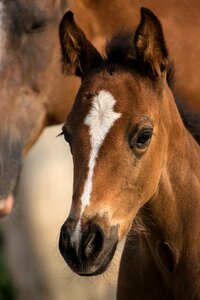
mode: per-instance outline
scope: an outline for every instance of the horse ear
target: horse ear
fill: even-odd
[[[163,72],[165,72],[167,68],[168,62],[168,52],[165,43],[162,27],[158,19],[149,9],[145,8],[141,8],[141,20],[135,34],[135,38],[134,43],[135,41],[136,59],[138,64],[141,71],[146,74],[151,78],[156,79],[162,76]]]
[[[76,75],[80,77],[83,77],[85,73],[86,73],[93,68],[98,66],[102,61],[102,57],[96,49],[87,39],[85,35],[82,31],[76,24],[73,17],[73,13],[69,10],[64,16],[60,24],[59,31],[61,46],[63,69],[64,73],[71,75]]]

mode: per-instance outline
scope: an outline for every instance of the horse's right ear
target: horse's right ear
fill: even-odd
[[[82,31],[76,24],[73,17],[73,13],[69,10],[64,16],[60,24],[59,31],[61,46],[63,67],[63,71],[69,75],[76,75],[82,77],[89,71],[93,68],[101,64],[102,58],[98,51],[96,49],[87,39],[85,35]]]

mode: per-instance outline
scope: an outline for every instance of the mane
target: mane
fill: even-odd
[[[177,106],[183,122],[185,126],[191,134],[195,139],[200,146],[200,112],[195,111],[187,105],[181,100],[177,98],[176,99],[175,98]]]
[[[129,33],[118,33],[112,37],[110,41],[108,41],[105,51],[105,61],[110,65],[114,65],[114,64],[126,66],[131,68],[132,65],[135,65],[136,59],[136,54],[134,46],[134,35]],[[173,61],[170,61],[167,71],[167,81],[170,88],[172,90],[177,107],[182,119],[185,126],[198,143],[200,145],[200,112],[195,111],[189,107],[181,100],[177,97],[173,91],[175,83],[175,70]]]
[[[109,64],[127,65],[127,66],[131,67],[131,66],[136,64],[136,54],[134,44],[134,34],[129,33],[125,32],[121,32],[113,36],[110,41],[108,41],[106,46],[105,53],[105,61]],[[174,65],[172,61],[168,64],[167,73],[167,81],[169,85],[170,88],[173,89],[174,83]]]
[[[108,40],[105,51],[106,57],[107,62],[113,64],[111,63],[123,64],[128,62],[130,63],[135,61],[136,56],[134,44],[133,39],[133,35],[124,31],[113,36],[109,42]]]

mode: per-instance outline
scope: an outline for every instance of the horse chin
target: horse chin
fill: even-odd
[[[0,185],[0,190],[2,194],[1,193],[0,200],[0,218],[9,215],[12,211],[15,200],[14,194],[15,195],[17,190],[20,176],[20,173],[21,167],[19,167],[15,170],[13,171],[13,175],[8,181],[8,177],[6,177],[5,184]]]
[[[111,262],[116,250],[118,242],[116,242],[107,255],[104,256],[104,259],[103,257],[99,257],[99,263],[97,267],[96,265],[96,269],[94,272],[94,267],[92,266],[87,268],[87,271],[86,269],[80,272],[76,272],[81,276],[94,276],[99,275],[105,272],[108,268]]]
[[[8,195],[5,199],[0,200],[0,217],[6,216],[7,215],[11,213],[13,206],[14,202],[14,198],[12,194]]]

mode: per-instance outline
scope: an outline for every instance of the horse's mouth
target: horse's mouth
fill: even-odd
[[[8,195],[5,199],[0,200],[0,217],[3,217],[11,213],[14,202],[14,198],[12,194]]]
[[[14,196],[16,193],[18,186],[20,176],[21,164],[20,162],[20,166],[14,170],[13,169],[13,174],[12,178],[10,178],[6,177],[6,180],[3,181],[3,180],[1,177],[0,180],[1,183],[0,188],[1,193],[0,198],[0,218],[9,215],[12,211],[13,206],[15,201],[15,197]]]
[[[81,276],[94,276],[99,275],[106,271],[108,268],[111,262],[116,250],[118,241],[117,241],[111,249],[107,256],[105,256],[103,260],[102,259],[99,265],[96,270],[91,272],[89,267],[88,270],[84,270],[80,272],[76,272]]]

